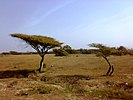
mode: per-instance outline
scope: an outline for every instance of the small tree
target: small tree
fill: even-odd
[[[114,70],[113,64],[112,66],[107,57],[111,55],[111,48],[108,47],[101,44],[100,44],[93,43],[88,45],[91,47],[97,48],[97,51],[96,56],[101,57],[103,57],[107,62],[109,66],[109,68],[106,74],[106,75],[111,76]]]
[[[72,48],[68,45],[64,45],[63,48],[65,50],[71,50]]]
[[[119,53],[120,53],[121,57],[123,55],[127,55],[128,54],[128,50],[125,48],[127,47],[121,46],[117,48]]]
[[[38,70],[39,72],[43,72],[42,71],[44,64],[43,63],[45,54],[47,54],[48,50],[52,49],[52,48],[61,46],[62,43],[59,42],[52,38],[44,36],[37,35],[33,35],[19,34],[9,34],[13,37],[15,37],[20,39],[24,41],[37,51],[38,53],[41,57],[40,66]]]
[[[71,47],[69,45],[65,45],[61,48],[70,54],[72,54],[72,50],[73,51]]]
[[[70,54],[61,47],[57,49],[53,49],[53,51],[55,54],[55,56],[68,56]]]

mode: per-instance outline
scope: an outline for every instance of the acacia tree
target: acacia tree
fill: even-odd
[[[37,52],[40,56],[41,57],[40,66],[38,70],[39,72],[43,72],[42,71],[44,64],[43,63],[45,54],[47,54],[48,50],[52,49],[52,48],[61,46],[62,43],[59,42],[52,38],[44,36],[37,35],[33,35],[19,34],[9,34],[13,37],[18,38],[24,41],[25,42],[37,51]]]
[[[65,45],[64,44],[63,49],[67,51],[68,50],[72,50],[72,49],[69,45]]]
[[[73,51],[71,47],[69,45],[65,45],[62,47],[63,49],[64,50],[70,54],[72,54],[72,50]]]
[[[97,48],[97,51],[96,56],[101,57],[103,57],[105,59],[109,66],[109,68],[106,74],[106,75],[111,76],[114,70],[113,64],[112,66],[111,63],[110,63],[108,58],[107,57],[111,55],[111,48],[101,44],[93,43],[88,45],[91,47]]]

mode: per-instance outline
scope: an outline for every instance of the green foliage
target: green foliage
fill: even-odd
[[[127,50],[124,46],[120,46],[117,48],[112,48],[112,50],[111,54],[114,55],[119,56],[126,55],[130,54],[128,55],[132,55],[132,50],[128,49]]]
[[[33,35],[19,34],[9,34],[13,37],[15,37],[20,39],[24,41],[28,44],[32,46],[39,54],[41,56],[42,56],[47,53],[48,50],[52,48],[60,46],[62,43],[59,42],[52,38],[44,36],[37,35]]]
[[[39,86],[37,87],[36,87],[28,89],[23,89],[16,94],[18,96],[30,95],[35,94],[48,94],[52,92],[53,90],[53,88],[44,86]]]
[[[73,50],[72,49],[69,45],[66,45],[57,49],[54,49],[53,52],[54,52],[56,56],[67,56],[72,53]]]
[[[118,47],[118,50],[122,51],[126,51],[127,50],[126,47],[122,46]]]
[[[127,49],[125,48],[127,47],[121,46],[117,48],[118,51],[121,57],[121,55],[125,55],[129,54]]]
[[[37,35],[33,35],[19,34],[9,34],[13,37],[15,37],[20,39],[24,41],[37,51],[40,56],[41,56],[40,67],[38,70],[40,72],[42,72],[43,66],[44,56],[48,51],[49,50],[55,47],[57,47],[61,46],[62,43],[59,42],[52,38],[44,36]]]
[[[128,50],[128,54],[131,55],[133,55],[133,50],[131,49],[132,50]]]
[[[72,54],[73,52],[72,48],[68,45],[66,45],[61,48],[66,51],[68,54]]]
[[[92,47],[96,48],[98,52],[97,51],[96,56],[101,57],[103,57],[105,59],[109,66],[109,68],[106,75],[107,75],[111,76],[114,70],[113,64],[112,66],[111,64],[107,58],[107,57],[111,55],[111,48],[108,47],[101,44],[100,44],[93,43],[88,45],[91,47]]]
[[[33,90],[37,93],[42,94],[46,94],[51,93],[51,92],[53,89],[49,87],[47,87],[41,86],[36,88]]]
[[[85,49],[81,49],[83,48],[79,49],[79,52],[82,54],[91,54],[91,50]]]
[[[45,47],[49,46],[48,47],[50,48],[57,47],[61,45],[61,43],[60,43],[54,39],[49,37],[37,35],[33,35],[19,34],[11,34],[12,37],[21,38],[19,39],[23,40],[27,43],[34,46],[40,46],[38,45]]]
[[[60,46],[62,43],[59,42],[52,38],[44,36],[37,35],[33,35],[19,34],[9,34],[13,37],[15,37],[20,39],[24,41],[28,44],[32,46],[40,55],[41,56],[42,56],[47,53],[48,50],[52,48]]]
[[[62,47],[64,48],[62,49],[67,50],[71,50],[72,48],[68,45],[66,45]]]
[[[56,56],[68,56],[68,52],[67,52],[62,48],[58,48],[60,49],[54,49],[53,52],[54,52]]]
[[[103,45],[104,44],[91,43],[93,44],[89,44],[90,47],[92,47],[96,48],[98,52],[97,52],[96,56],[102,56],[107,57],[111,55],[111,48],[108,47]]]

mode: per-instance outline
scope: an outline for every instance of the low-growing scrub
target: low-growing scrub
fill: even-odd
[[[133,83],[132,79],[133,79],[132,69],[133,61],[132,63],[133,57],[128,55],[119,57],[120,56],[110,56],[109,61],[110,59],[111,63],[115,66],[115,72],[111,77],[107,76],[101,76],[107,69],[107,64],[100,58],[95,57],[97,56],[91,55],[87,55],[75,54],[77,55],[72,55],[68,57],[56,57],[53,55],[46,55],[46,59],[47,58],[45,63],[47,66],[44,73],[40,73],[36,70],[38,67],[38,61],[39,56],[37,55],[12,55],[1,57],[0,58],[1,69],[0,74],[0,98],[4,97],[4,99],[3,100],[8,96],[4,95],[7,94],[15,100],[23,99],[26,100],[26,99],[31,97],[34,99],[42,100],[46,98],[50,100],[67,100],[68,98],[72,100],[79,100],[81,96],[83,100],[111,100],[115,99],[122,100],[120,99],[127,100],[133,100]],[[6,100],[11,100],[7,98]],[[53,65],[52,67],[50,66]]]
[[[89,95],[96,96],[103,98],[107,98],[120,99],[132,100],[133,99],[133,95],[124,91],[115,90],[111,89],[93,89],[95,90],[91,90],[87,93],[89,93]]]
[[[54,89],[50,87],[42,86],[38,86],[40,87],[28,88],[17,91],[19,92],[15,95],[20,96],[26,95],[39,94],[47,94],[51,93]]]

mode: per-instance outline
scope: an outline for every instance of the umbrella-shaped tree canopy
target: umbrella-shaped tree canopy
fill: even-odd
[[[111,55],[111,48],[106,46],[102,44],[96,43],[92,43],[88,45],[91,47],[97,48],[97,52],[98,51],[96,55],[97,56],[102,57],[106,60],[109,65],[109,68],[106,75],[112,76],[110,75],[113,73],[114,69],[113,65],[111,65],[111,64],[107,58],[107,57]]]
[[[35,49],[42,58],[42,60],[40,62],[40,66],[39,70],[40,72],[43,66],[44,55],[48,52],[49,49],[53,49],[52,48],[61,46],[62,43],[61,43],[50,37],[37,35],[32,35],[20,34],[16,33],[18,34],[9,34],[13,37],[15,37],[20,39],[24,41]]]
[[[43,36],[37,35],[33,35],[19,34],[11,34],[12,37],[20,38],[20,39],[25,41],[27,43],[31,45],[36,46],[38,45],[43,47],[47,47],[51,48],[61,46],[59,45],[63,44],[50,37]]]

